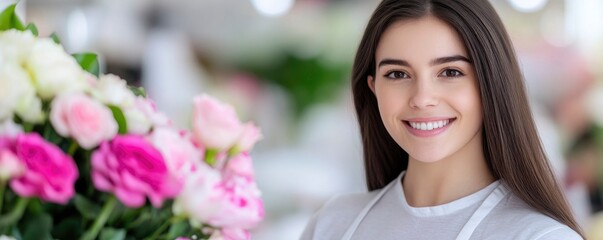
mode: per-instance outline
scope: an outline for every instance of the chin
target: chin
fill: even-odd
[[[413,154],[409,153],[409,157],[417,161],[424,163],[433,163],[438,162],[445,158],[445,154],[438,153],[434,152],[426,152],[424,153],[417,153]]]

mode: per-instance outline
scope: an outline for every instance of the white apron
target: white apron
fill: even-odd
[[[465,224],[456,238],[456,240],[469,240],[476,228],[481,222],[492,210],[507,194],[510,191],[499,182],[498,185],[486,198]],[[342,240],[350,240],[361,222],[378,200],[393,186],[398,186],[399,179],[392,182],[385,187],[364,207],[342,237]]]

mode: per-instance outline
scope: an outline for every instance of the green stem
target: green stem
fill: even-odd
[[[188,219],[184,216],[174,216],[169,219],[169,220],[164,222],[164,223],[149,237],[145,239],[153,240],[151,239],[157,239],[159,235],[163,232],[171,225],[175,224],[179,222]]]
[[[205,160],[208,165],[212,166],[216,163],[217,159],[216,158],[219,152],[217,150],[211,149],[207,149],[205,155]]]
[[[78,145],[76,141],[74,139],[69,147],[68,152],[69,155],[73,157],[76,151],[77,151]]]
[[[19,221],[21,218],[28,204],[30,199],[28,198],[19,198],[19,199],[15,206],[10,213],[0,216],[0,227],[9,226]]]
[[[6,182],[0,180],[0,215],[2,214],[3,202],[5,189],[6,187]]]
[[[93,224],[92,228],[90,229],[82,236],[81,240],[94,240],[99,233],[102,228],[105,224],[113,210],[117,202],[115,196],[111,196],[107,202],[105,204],[102,209],[99,217],[97,218]]]

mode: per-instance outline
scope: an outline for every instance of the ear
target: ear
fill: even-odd
[[[374,95],[375,93],[375,79],[372,77],[374,76],[368,75],[367,79],[367,83],[369,87],[373,93]]]

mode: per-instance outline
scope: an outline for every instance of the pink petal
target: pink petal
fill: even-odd
[[[145,198],[143,194],[138,192],[130,191],[121,187],[117,187],[115,190],[115,194],[118,199],[127,207],[133,208],[137,208],[143,206],[145,203]]]

